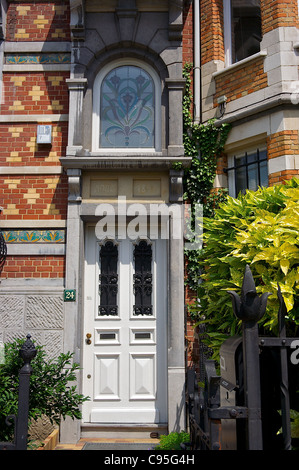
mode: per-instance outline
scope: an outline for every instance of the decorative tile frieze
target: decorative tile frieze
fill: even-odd
[[[2,232],[6,243],[65,243],[65,230],[5,230]]]
[[[71,63],[71,55],[68,53],[56,53],[54,54],[32,54],[28,55],[20,54],[12,54],[6,55],[5,62],[7,64],[19,64],[17,65],[24,64],[67,64]]]

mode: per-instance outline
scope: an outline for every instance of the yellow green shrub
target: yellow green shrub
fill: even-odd
[[[294,179],[286,183],[241,194],[236,198],[229,197],[215,212],[215,218],[204,218],[204,247],[199,254],[199,263],[201,270],[201,282],[198,292],[199,303],[196,307],[198,316],[206,323],[211,346],[217,348],[226,336],[239,332],[240,325],[232,310],[231,298],[226,291],[233,290],[240,294],[245,267],[248,263],[254,277],[258,293],[271,292],[266,312],[261,322],[262,327],[269,331],[275,331],[277,324],[277,315],[279,307],[277,295],[278,282],[287,308],[287,326],[294,337],[299,323],[299,304],[298,300],[299,266],[299,179]]]

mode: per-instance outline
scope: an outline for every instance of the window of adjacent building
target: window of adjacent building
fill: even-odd
[[[108,67],[100,73],[95,82],[94,97],[94,114],[95,118],[94,127],[94,150],[117,150],[121,149],[131,152],[137,149],[143,151],[159,150],[160,145],[159,122],[159,86],[157,78],[154,73],[136,63],[119,63],[115,66]]]
[[[265,149],[258,149],[240,153],[229,157],[229,166],[227,170],[229,185],[229,193],[235,198],[240,192],[244,194],[247,189],[255,191],[262,186],[268,186],[268,176],[267,153]]]
[[[261,11],[260,0],[224,0],[225,41],[226,55],[226,65],[230,65],[250,56],[260,51],[261,33]]]

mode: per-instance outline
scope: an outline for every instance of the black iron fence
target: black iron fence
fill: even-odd
[[[28,432],[29,400],[30,378],[32,371],[30,363],[36,354],[36,349],[31,339],[30,335],[27,335],[27,339],[21,348],[19,353],[24,362],[24,364],[19,372],[19,383],[18,406],[18,416],[12,415],[7,416],[6,423],[9,427],[13,422],[14,428],[14,438],[13,442],[0,442],[0,450],[27,450]]]
[[[224,342],[220,350],[220,376],[216,371],[215,362],[203,356],[200,359],[200,378],[193,369],[187,372],[187,403],[191,450],[255,450],[277,449],[291,450],[296,443],[291,437],[290,400],[298,406],[299,392],[299,361],[292,361],[293,347],[299,348],[299,339],[287,337],[285,323],[286,307],[278,285],[278,295],[280,306],[278,317],[279,332],[277,337],[259,336],[258,322],[264,315],[269,293],[258,297],[250,269],[246,267],[243,283],[241,298],[235,292],[231,292],[234,311],[238,318],[242,320],[242,336],[233,337]]]

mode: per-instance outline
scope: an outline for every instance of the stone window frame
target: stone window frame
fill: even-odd
[[[162,137],[161,133],[162,123],[162,115],[161,111],[162,99],[162,88],[161,79],[152,67],[140,60],[136,59],[125,58],[114,61],[108,63],[99,71],[94,81],[93,90],[93,108],[92,131],[92,152],[99,154],[107,154],[122,153],[131,154],[136,153],[141,154],[156,153],[160,153],[162,148]],[[125,147],[115,148],[101,148],[99,145],[100,123],[100,94],[102,82],[109,72],[118,67],[127,65],[139,67],[149,74],[153,80],[155,91],[155,147],[147,148],[129,148]]]

